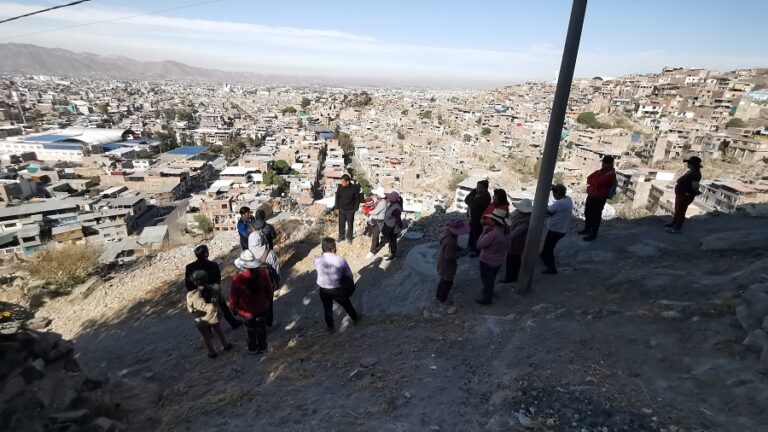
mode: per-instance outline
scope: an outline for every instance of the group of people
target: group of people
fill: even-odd
[[[491,304],[497,276],[502,266],[507,265],[502,283],[517,282],[533,204],[528,198],[512,204],[514,211],[510,212],[510,204],[504,189],[495,189],[491,196],[488,180],[480,180],[464,200],[468,210],[468,222],[461,218],[455,218],[449,221],[439,242],[437,265],[437,271],[440,279],[436,291],[436,297],[440,302],[447,303],[457,270],[458,258],[463,256],[478,257],[482,290],[475,302],[484,305]],[[588,176],[584,228],[577,233],[584,236],[583,241],[593,241],[597,239],[605,203],[616,195],[617,181],[613,157],[606,156],[602,159],[601,168]],[[572,224],[573,200],[568,196],[566,187],[560,183],[550,187],[554,201],[546,209],[546,235],[539,256],[545,267],[542,274],[555,275],[557,270],[554,250],[558,243],[570,229]],[[683,161],[688,165],[688,172],[677,180],[675,191],[675,211],[672,221],[666,225],[670,233],[677,233],[681,229],[688,207],[699,193],[701,159],[695,156]],[[467,248],[463,249],[458,246],[458,236],[469,234]]]
[[[277,232],[266,220],[266,212],[242,207],[237,225],[242,253],[234,262],[237,272],[232,279],[228,297],[221,292],[221,273],[218,264],[210,260],[207,246],[201,245],[194,249],[196,260],[186,267],[185,278],[187,307],[212,359],[218,355],[213,343],[215,334],[225,352],[233,347],[220,326],[221,317],[234,329],[245,326],[249,353],[260,354],[267,350],[267,328],[274,326],[274,294],[280,287],[280,261],[274,250]],[[512,283],[517,281],[533,208],[532,200],[526,199],[510,204],[505,191],[497,188],[490,194],[488,180],[481,180],[465,199],[468,210],[468,219],[454,218],[449,221],[439,241],[437,271],[440,278],[435,296],[441,303],[450,303],[450,294],[458,268],[458,259],[463,256],[478,257],[482,288],[476,302],[484,306],[492,303],[497,278],[502,266],[506,267],[501,283]],[[390,247],[386,260],[394,260],[397,255],[397,239],[403,228],[403,200],[397,192],[386,193],[380,188],[375,189],[363,200],[358,186],[345,174],[336,193],[335,211],[339,218],[339,241],[352,241],[354,234],[354,217],[361,204],[366,218],[366,234],[371,235],[371,248],[366,258],[371,259],[385,243]],[[346,260],[337,254],[337,241],[329,237],[322,240],[322,254],[314,259],[318,295],[322,304],[325,323],[329,333],[334,331],[333,303],[339,303],[354,324],[362,318],[350,301],[356,287],[352,271]],[[597,239],[604,206],[616,193],[616,176],[613,157],[607,156],[602,159],[602,167],[587,178],[587,198],[585,204],[585,227],[579,232],[585,242]],[[545,266],[543,274],[556,275],[555,247],[572,226],[573,202],[563,184],[557,184],[550,187],[554,202],[547,207],[546,235],[539,256]],[[674,218],[667,226],[669,232],[677,233],[681,229],[687,208],[698,194],[702,168],[701,159],[694,156],[684,161],[689,168],[688,172],[677,180]],[[459,236],[469,234],[467,248],[461,248],[458,243]]]

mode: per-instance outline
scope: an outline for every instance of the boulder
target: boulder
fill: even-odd
[[[768,245],[768,228],[759,230],[747,230],[724,232],[711,235],[702,239],[701,249],[706,251],[729,250],[739,250],[762,249]]]
[[[743,328],[749,332],[762,327],[764,322],[768,316],[768,283],[763,283],[750,286],[745,292],[742,297],[741,303],[736,307],[736,315]]]
[[[61,412],[48,415],[51,422],[55,424],[72,423],[78,422],[86,418],[90,413],[88,410],[84,409],[77,410]]]
[[[106,417],[99,417],[89,424],[86,428],[86,430],[94,432],[115,432],[124,429],[124,426],[120,423],[114,420],[110,419]]]
[[[757,217],[768,218],[768,205],[764,203],[751,203],[747,204],[741,205],[736,208],[736,214],[742,214],[751,217]]]
[[[31,330],[42,330],[48,327],[52,321],[50,318],[44,317],[36,317],[31,319],[24,322],[24,327]]]

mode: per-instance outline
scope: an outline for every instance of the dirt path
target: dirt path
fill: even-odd
[[[679,237],[664,233],[657,218],[607,224],[599,241],[589,244],[567,237],[560,248],[561,275],[539,279],[534,292],[524,298],[512,293],[512,286],[499,286],[493,307],[480,307],[470,301],[479,289],[475,260],[463,261],[454,295],[456,312],[432,302],[435,280],[417,263],[429,256],[429,245],[404,242],[400,246],[411,257],[390,263],[363,260],[365,239],[339,247],[361,278],[354,303],[366,316],[358,327],[345,321],[335,335],[325,333],[310,262],[318,252],[319,233],[294,244],[283,258],[286,281],[275,305],[280,328],[269,333],[270,352],[264,357],[246,356],[243,331],[229,332],[237,348],[213,360],[207,359],[183,305],[181,287],[176,286],[139,301],[103,322],[93,322],[81,330],[76,341],[84,366],[140,384],[155,408],[126,421],[135,428],[188,431],[281,431],[352,430],[356,431],[573,430],[684,430],[761,431],[768,422],[766,377],[758,373],[757,357],[740,346],[745,333],[734,322],[733,307],[743,283],[713,287],[706,282],[763,261],[768,255],[765,250],[710,252],[698,250],[699,238],[711,232],[746,229],[766,229],[765,220],[728,217],[696,220]]]

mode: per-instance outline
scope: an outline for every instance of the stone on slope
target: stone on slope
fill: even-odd
[[[727,250],[738,250],[761,249],[765,248],[768,243],[768,227],[755,230],[747,230],[724,232],[711,235],[702,239],[701,249],[706,251]]]
[[[749,332],[761,328],[768,315],[768,283],[751,285],[743,294],[741,302],[736,309],[736,315],[743,328]]]

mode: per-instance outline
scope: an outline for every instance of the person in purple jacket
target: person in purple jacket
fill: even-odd
[[[493,211],[489,217],[492,224],[485,227],[476,244],[477,248],[480,250],[480,274],[482,285],[482,293],[474,302],[483,305],[491,305],[495,284],[495,280],[501,267],[505,262],[511,241],[511,237],[507,217],[507,211],[498,208]]]

